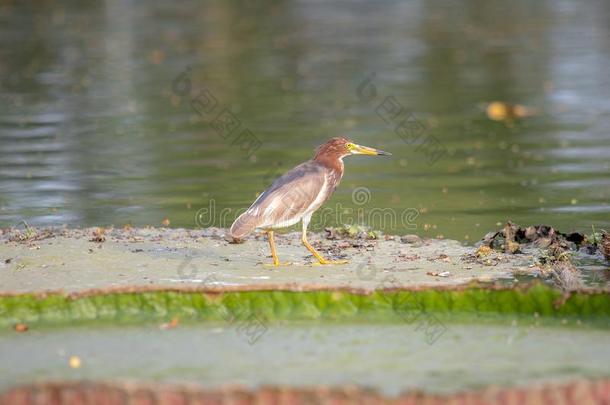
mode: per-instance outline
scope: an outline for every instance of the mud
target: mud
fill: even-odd
[[[332,232],[310,236],[310,240],[328,259],[350,259],[350,264],[320,266],[301,244],[299,233],[278,235],[276,241],[281,261],[291,264],[272,268],[268,245],[263,234],[254,235],[241,244],[231,243],[223,229],[195,230],[156,228],[101,229],[97,228],[77,229],[37,229],[29,227],[23,229],[5,229],[0,236],[0,292],[37,292],[55,290],[70,292],[101,288],[131,287],[220,286],[309,286],[378,289],[387,277],[391,276],[396,287],[452,286],[474,281],[518,284],[521,276],[548,278],[554,273],[540,260],[539,250],[522,249],[519,254],[491,249],[483,251],[476,247],[462,245],[456,241],[437,239],[421,239],[415,236],[394,237],[369,233],[350,235]],[[566,289],[584,286],[582,274],[575,273]],[[601,287],[606,287],[607,273],[600,269]]]
[[[276,241],[281,261],[292,263],[275,268],[270,266],[271,260],[267,241],[263,235],[255,235],[241,244],[230,243],[221,229],[196,230],[153,228],[100,230],[96,228],[38,230],[29,227],[28,230],[5,230],[0,237],[0,288],[2,292],[38,292],[48,290],[76,291],[97,288],[136,286],[240,286],[263,285],[268,286],[292,284],[376,289],[387,274],[396,279],[396,286],[429,286],[462,284],[475,280],[489,282],[501,280],[515,282],[514,272],[527,272],[534,259],[532,255],[512,255],[501,252],[494,252],[482,259],[474,257],[475,249],[451,240],[415,240],[411,243],[402,242],[400,237],[387,237],[380,239],[326,239],[326,234],[311,235],[310,240],[319,251],[329,258],[350,260],[350,264],[320,266],[302,245],[298,234],[277,235]]]

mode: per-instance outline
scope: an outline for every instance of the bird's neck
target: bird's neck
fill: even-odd
[[[341,178],[343,174],[344,170],[343,156],[321,156],[317,155],[313,160],[318,163],[334,171]]]

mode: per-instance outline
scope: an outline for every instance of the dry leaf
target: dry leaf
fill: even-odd
[[[27,324],[22,323],[18,323],[14,325],[14,330],[17,332],[22,333],[28,331],[29,328]]]

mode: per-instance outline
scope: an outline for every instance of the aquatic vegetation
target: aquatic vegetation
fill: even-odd
[[[11,229],[7,232],[11,232],[10,241],[16,242],[27,243],[31,242],[38,241],[49,238],[53,236],[53,230],[49,229],[38,229],[29,225],[26,221],[20,221],[24,226],[25,230],[15,229]]]
[[[5,295],[0,297],[0,325],[7,327],[18,323],[52,325],[72,324],[80,322],[105,321],[123,323],[177,319],[199,321],[225,321],[229,319],[246,319],[255,315],[269,322],[288,320],[333,321],[415,322],[421,315],[432,314],[442,322],[505,321],[523,317],[553,324],[577,323],[610,328],[610,293],[599,291],[575,292],[568,294],[541,284],[537,284],[524,288],[504,288],[475,285],[468,287],[417,289],[352,290],[346,289],[260,290],[212,289],[140,289],[96,291],[69,295],[60,293]]]
[[[326,238],[331,240],[342,239],[366,239],[364,240],[378,239],[382,236],[382,232],[374,230],[367,226],[353,224],[348,226],[347,224],[342,226],[336,227],[329,227],[325,228]]]

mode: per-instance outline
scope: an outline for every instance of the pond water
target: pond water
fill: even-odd
[[[543,2],[461,1],[365,2],[243,1],[125,2],[114,0],[87,2],[59,1],[48,3],[3,3],[0,11],[0,226],[16,225],[23,220],[36,225],[161,225],[164,219],[176,227],[227,226],[278,174],[311,157],[314,147],[332,136],[345,135],[357,142],[393,152],[393,158],[347,157],[345,178],[324,213],[314,220],[314,229],[349,221],[365,223],[388,232],[450,237],[471,243],[509,219],[521,224],[549,223],[564,231],[610,227],[610,3],[566,1]],[[493,110],[487,115],[486,108],[493,100],[517,106],[513,118]],[[239,125],[214,125],[228,110]],[[403,121],[410,126],[408,135],[395,129]]]
[[[610,356],[606,331],[590,330],[545,328],[508,321],[506,326],[447,324],[447,331],[437,340],[430,344],[423,330],[413,325],[311,324],[271,325],[254,339],[238,326],[216,325],[183,325],[171,330],[160,330],[156,327],[120,327],[72,328],[29,331],[25,334],[0,334],[0,356],[4,360],[0,366],[0,387],[49,379],[124,380],[190,383],[213,387],[229,384],[239,384],[248,387],[271,385],[307,386],[356,384],[376,389],[388,395],[395,395],[406,390],[419,390],[438,393],[451,393],[489,385],[524,385],[549,381],[558,382],[573,379],[608,377]],[[82,366],[78,369],[70,369],[69,361],[70,356],[79,356]]]

